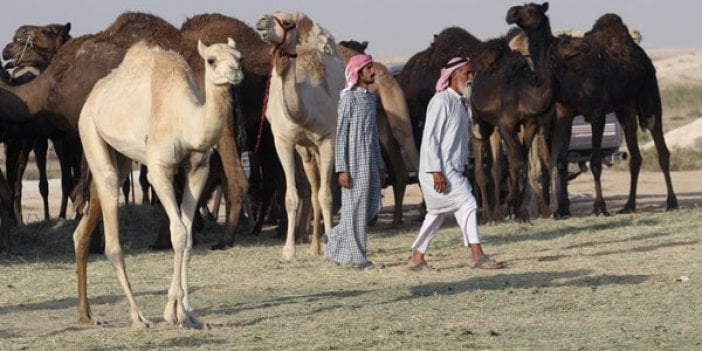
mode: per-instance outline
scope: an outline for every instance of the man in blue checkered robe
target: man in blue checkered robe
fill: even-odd
[[[371,55],[356,55],[350,59],[346,69],[346,88],[341,92],[338,108],[338,115],[335,150],[335,166],[341,188],[342,202],[340,223],[329,232],[325,255],[338,264],[350,264],[361,270],[375,269],[375,265],[367,259],[367,230],[369,221],[377,214],[380,208],[381,180],[384,176],[376,120],[376,96],[367,90],[368,85],[373,83],[375,75]]]

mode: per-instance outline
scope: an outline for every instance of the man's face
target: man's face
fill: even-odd
[[[473,78],[473,74],[470,69],[469,65],[464,65],[455,70],[452,76],[452,81],[455,80],[458,85],[461,86],[465,85],[467,83],[472,82]]]
[[[460,67],[453,72],[451,80],[452,87],[464,97],[469,99],[471,92],[471,87],[473,79],[473,74],[470,69],[469,65],[465,65]]]
[[[366,84],[367,85],[374,83],[375,74],[372,62],[362,68],[359,72],[359,80]]]

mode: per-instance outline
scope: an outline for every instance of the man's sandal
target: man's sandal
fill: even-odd
[[[497,269],[504,268],[504,262],[498,262],[486,255],[482,255],[478,260],[474,261],[469,264],[470,268],[475,269]]]
[[[411,271],[430,271],[435,269],[429,265],[426,261],[423,261],[419,263],[413,263],[411,262],[407,264],[407,269]]]

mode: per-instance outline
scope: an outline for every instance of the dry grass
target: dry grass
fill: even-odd
[[[481,228],[486,248],[499,259],[509,262],[508,270],[478,271],[467,268],[468,257],[455,227],[448,224],[434,242],[429,259],[438,271],[411,273],[403,267],[419,224],[411,222],[396,229],[380,224],[370,235],[370,258],[387,266],[379,272],[358,272],[309,256],[303,245],[298,246],[298,260],[291,264],[279,262],[281,245],[269,230],[259,237],[239,235],[236,248],[224,251],[207,250],[218,234],[218,226],[209,224],[191,262],[192,301],[199,316],[212,327],[208,330],[188,331],[166,324],[161,317],[172,267],[170,252],[149,252],[146,248],[154,236],[151,210],[139,206],[122,209],[124,246],[128,268],[137,299],[146,315],[156,322],[154,329],[133,329],[129,324],[124,297],[109,263],[100,255],[91,256],[89,271],[89,296],[94,314],[112,323],[100,328],[77,326],[75,312],[75,273],[71,239],[74,222],[42,222],[18,228],[14,234],[16,256],[0,261],[0,350],[119,350],[146,349],[339,350],[384,349],[434,350],[483,349],[507,350],[578,349],[682,350],[702,348],[702,313],[698,306],[702,298],[702,262],[699,258],[702,212],[698,209],[616,216],[608,218],[576,218],[566,221],[538,220],[532,225],[509,223]]]

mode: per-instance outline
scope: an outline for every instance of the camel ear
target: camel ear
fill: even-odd
[[[236,43],[232,38],[228,37],[227,40],[228,45],[233,49],[236,49]]]
[[[361,45],[364,49],[364,50],[368,48],[368,41],[363,41],[361,44]]]
[[[64,25],[63,30],[63,35],[68,35],[70,31],[71,27],[71,23],[69,22],[68,22]]]
[[[204,57],[204,52],[207,47],[205,44],[203,44],[201,40],[198,40],[198,51],[200,55]]]
[[[544,12],[546,12],[547,11],[549,7],[549,3],[548,2],[544,2],[542,5]]]

